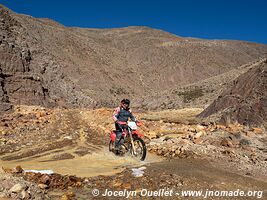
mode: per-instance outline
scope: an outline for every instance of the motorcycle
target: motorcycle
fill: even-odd
[[[119,152],[116,152],[115,149],[116,134],[116,130],[111,131],[110,135],[109,150],[109,151],[120,154],[120,155],[124,155],[128,152],[134,157],[136,157],[140,159],[141,161],[145,160],[147,152],[147,149],[144,141],[141,137],[145,136],[138,131],[137,130],[137,125],[135,122],[129,121],[131,122],[128,122],[126,127],[123,131],[122,129],[122,136],[119,140],[123,140]]]

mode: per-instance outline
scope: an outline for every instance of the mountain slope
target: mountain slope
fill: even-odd
[[[164,91],[159,94],[156,94],[147,98],[151,99],[149,103],[147,102],[143,102],[142,107],[146,108],[163,109],[169,109],[190,107],[194,107],[205,108],[210,105],[213,101],[217,99],[220,94],[227,88],[231,87],[233,81],[241,75],[245,73],[250,69],[258,66],[265,62],[266,59],[262,58],[246,64],[245,64],[221,74],[189,84],[185,85],[179,86],[177,88]]]
[[[238,77],[235,81],[234,80],[231,87],[230,87],[221,94],[218,99],[213,102],[209,107],[200,114],[200,117],[214,117],[219,119],[223,123],[232,123],[237,122],[241,124],[248,125],[259,125],[267,123],[267,59],[265,62],[257,66],[252,68],[247,72]]]
[[[216,40],[205,40],[179,37],[166,32],[145,27],[132,27],[112,29],[84,29],[64,26],[48,19],[38,19],[28,16],[14,13],[0,5],[0,16],[1,20],[0,27],[1,38],[0,56],[6,61],[1,61],[2,77],[1,81],[2,89],[0,93],[5,110],[7,104],[30,104],[50,106],[81,107],[115,106],[121,98],[128,97],[132,99],[136,107],[142,106],[147,101],[147,109],[152,108],[156,105],[150,105],[149,97],[156,94],[160,96],[171,90],[225,73],[249,62],[255,61],[267,52],[267,46],[248,42]],[[160,101],[166,101],[163,97]]]

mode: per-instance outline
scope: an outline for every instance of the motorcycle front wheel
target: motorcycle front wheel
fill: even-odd
[[[134,153],[132,147],[131,150],[132,155],[134,155],[134,156],[139,158],[141,161],[145,160],[147,152],[146,146],[144,141],[140,138],[134,138],[133,141],[135,149],[135,151]]]

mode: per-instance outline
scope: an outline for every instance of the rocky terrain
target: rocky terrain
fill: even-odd
[[[160,188],[172,188],[178,191],[183,190],[204,190],[208,189],[228,190],[235,189],[263,191],[263,195],[266,195],[267,160],[266,153],[266,132],[265,128],[251,127],[238,124],[230,124],[226,126],[214,124],[205,125],[196,116],[204,110],[197,108],[189,108],[178,110],[170,110],[154,112],[139,112],[135,114],[144,123],[140,130],[144,133],[149,152],[147,161],[143,163],[132,161],[128,156],[120,158],[107,151],[109,132],[113,126],[111,117],[112,109],[51,109],[33,106],[18,106],[13,113],[6,113],[1,122],[1,144],[0,153],[1,165],[4,171],[0,172],[0,179],[5,180],[5,184],[1,184],[2,190],[0,197],[29,199],[33,198],[62,199],[84,199],[93,198],[92,190],[97,188],[104,193],[105,189],[116,190],[130,190],[139,191],[143,188],[153,190]],[[143,177],[135,177],[132,173],[132,169],[144,165],[144,173]],[[30,170],[53,170],[54,174],[43,174],[26,171]],[[11,191],[16,184],[20,184],[19,188],[18,192]],[[156,155],[160,157],[152,158]]]
[[[189,85],[214,77],[229,72],[249,63],[256,62],[266,54],[267,46],[248,42],[217,40],[206,40],[179,37],[166,32],[145,27],[132,27],[113,29],[84,29],[64,26],[48,19],[38,19],[25,15],[17,14],[0,5],[0,13],[1,21],[0,25],[1,51],[1,106],[3,111],[10,109],[10,106],[20,104],[32,105],[70,107],[88,107],[115,106],[120,99],[126,96],[132,99],[135,107],[146,109],[157,109],[174,108],[186,102],[191,101],[196,104],[194,100],[201,96],[201,92],[206,93],[219,90],[222,86],[215,88],[208,88],[204,90],[197,88],[195,92]],[[197,101],[201,106],[209,104],[216,97],[213,92],[206,102]],[[176,92],[183,86],[189,90]],[[188,94],[193,93],[193,99],[187,98]]]
[[[15,177],[7,173],[5,173],[1,168],[0,175],[0,179],[1,183],[0,188],[0,199],[12,199],[16,198],[27,199],[49,199],[49,198],[45,193],[38,185],[31,182],[29,182],[25,181],[22,177]]]
[[[184,190],[228,190],[256,191],[255,196],[235,197],[230,199],[266,199],[267,191],[267,143],[266,134],[267,108],[266,45],[240,41],[214,40],[205,40],[194,38],[185,38],[147,27],[131,27],[111,29],[96,29],[67,27],[48,19],[37,19],[30,16],[15,13],[0,5],[0,160],[0,199],[59,199],[63,200],[78,199],[126,199],[113,197],[93,196],[94,189],[98,189],[101,195],[107,189],[112,191],[119,190],[135,191],[138,195],[131,199],[139,199],[143,189],[151,190],[170,189],[180,193],[174,197],[166,197],[166,199],[183,199],[189,195],[182,196],[180,192]],[[134,113],[143,124],[139,129],[145,134],[144,139],[148,149],[148,155],[144,163],[128,155],[120,157],[108,151],[109,133],[115,127],[111,118],[113,109],[124,96],[131,99]],[[223,199],[217,196],[210,196],[209,199]],[[150,197],[154,199],[164,199],[165,197]],[[194,198],[203,199],[204,195]]]

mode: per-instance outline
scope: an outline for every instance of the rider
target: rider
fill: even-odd
[[[115,122],[116,134],[115,149],[116,151],[120,150],[121,146],[121,145],[123,142],[122,138],[121,140],[122,132],[127,126],[127,122],[129,117],[132,121],[137,122],[136,118],[133,115],[129,107],[130,105],[130,100],[128,99],[123,99],[120,106],[116,108],[113,114],[113,117],[112,117]]]

